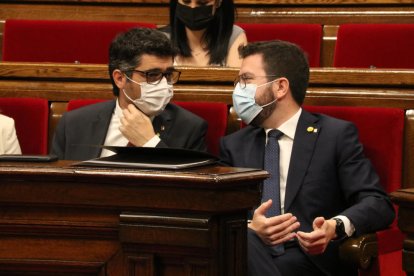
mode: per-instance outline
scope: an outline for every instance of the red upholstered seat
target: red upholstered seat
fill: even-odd
[[[399,68],[414,69],[414,24],[344,24],[339,27],[334,57],[334,66],[339,67],[344,67],[367,68],[373,67],[380,68]]]
[[[70,21],[48,20],[21,20],[7,19],[4,27],[3,48],[3,61],[45,62],[88,63],[108,64],[108,50],[110,43],[116,35],[116,34],[138,26],[156,28],[156,24],[137,22],[112,22],[90,21]]]
[[[219,142],[220,138],[226,134],[227,123],[228,113],[228,109],[227,104],[223,103],[213,102],[179,102],[174,102],[174,103],[186,109],[202,118],[208,122],[208,129],[206,137],[206,141],[209,152],[218,156],[219,152]]]
[[[175,101],[174,103],[186,109],[204,119],[208,122],[208,129],[206,137],[206,141],[208,149],[210,153],[218,155],[219,151],[219,141],[220,137],[224,136],[226,132],[227,124],[228,111],[227,104],[223,103],[205,102],[185,102]],[[90,104],[96,103],[102,101],[102,99],[78,99],[74,100],[70,100],[67,107],[68,111]]]
[[[69,100],[67,107],[67,111],[70,111],[87,105],[94,104],[99,102],[106,101],[103,99],[72,99],[74,100]]]
[[[16,132],[20,145],[23,154],[47,154],[48,150],[48,127],[49,111],[48,102],[46,99],[34,98],[0,98],[0,113],[12,117],[15,121]]]
[[[393,108],[348,107],[328,106],[306,106],[305,109],[311,112],[322,113],[338,118],[353,122],[358,128],[360,139],[364,147],[364,151],[373,164],[381,179],[381,183],[387,192],[392,192],[402,187],[402,164],[404,121],[404,110]],[[388,229],[377,232],[378,246],[378,260],[368,271],[364,271],[361,275],[405,275],[402,270],[402,251],[403,235],[398,229],[395,221],[393,225]]]
[[[237,23],[240,27],[244,29],[246,33],[249,42],[258,41],[273,40],[275,39],[287,41],[297,44],[307,53],[310,66],[313,67],[320,67],[320,57],[322,38],[322,26],[318,24],[292,24],[250,23]]]

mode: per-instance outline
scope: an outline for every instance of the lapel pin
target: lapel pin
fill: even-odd
[[[313,133],[311,132],[316,133],[317,133],[318,129],[311,126],[310,125],[307,129],[308,134],[309,133]]]
[[[161,131],[164,131],[165,130],[165,126],[163,124],[161,127]]]

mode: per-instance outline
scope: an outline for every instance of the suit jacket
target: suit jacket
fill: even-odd
[[[370,162],[364,155],[362,146],[359,141],[357,130],[352,123],[319,114],[312,114],[302,109],[294,139],[286,186],[285,203],[285,213],[289,212],[296,216],[301,225],[300,230],[307,232],[312,231],[312,222],[316,217],[321,216],[329,219],[337,215],[343,215],[349,218],[356,228],[355,236],[385,228],[391,224],[395,215],[391,202],[380,185],[379,179]],[[266,133],[263,129],[249,126],[222,139],[220,156],[223,163],[237,167],[263,168]],[[340,275],[341,269],[338,254],[338,242],[330,242],[326,251],[322,254],[310,258],[328,275]],[[314,127],[318,132],[307,132],[309,126]]]
[[[59,159],[74,160],[86,160],[99,157],[102,149],[100,146],[104,143],[116,102],[115,100],[95,104],[84,107],[65,113],[59,122],[55,132],[52,147],[52,153],[58,156]],[[194,114],[180,107],[173,104],[168,104],[164,111],[153,119],[153,124],[155,132],[160,134],[161,141],[156,147],[167,147],[182,148],[202,151],[206,151],[205,137],[207,129],[207,122]]]

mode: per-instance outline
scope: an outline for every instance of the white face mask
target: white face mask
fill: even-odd
[[[141,86],[141,97],[134,100],[128,96],[124,89],[122,89],[125,96],[139,109],[148,116],[152,117],[158,115],[164,110],[166,106],[170,101],[173,96],[173,85],[168,83],[165,77],[156,85],[146,83],[148,82],[139,83],[133,80],[126,76],[126,78],[132,82]]]

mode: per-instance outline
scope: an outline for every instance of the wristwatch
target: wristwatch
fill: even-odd
[[[348,236],[347,235],[345,231],[345,227],[343,221],[341,219],[337,218],[334,218],[332,219],[336,221],[336,226],[335,230],[336,236],[335,240],[339,240],[344,238]]]

